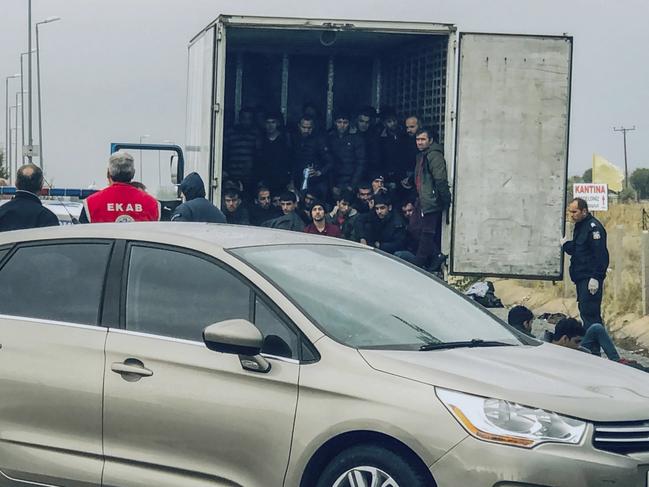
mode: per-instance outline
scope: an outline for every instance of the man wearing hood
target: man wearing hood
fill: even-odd
[[[450,207],[451,197],[448,181],[446,162],[444,158],[442,146],[433,142],[433,132],[429,129],[419,129],[416,134],[415,139],[419,153],[416,159],[414,179],[418,199],[413,217],[421,218],[421,231],[418,241],[416,256],[416,264],[421,267],[427,267],[432,271],[438,271],[445,260],[445,256],[441,253],[439,244],[442,219],[442,213]]]
[[[184,197],[185,202],[177,207],[171,217],[171,221],[199,222],[218,223],[225,223],[226,219],[223,213],[215,206],[205,198],[206,194],[203,180],[198,173],[192,172],[183,179],[180,185],[181,192]]]

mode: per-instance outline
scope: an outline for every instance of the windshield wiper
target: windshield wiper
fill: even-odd
[[[480,339],[473,339],[468,341],[443,342],[435,343],[430,343],[423,345],[418,349],[421,351],[426,351],[442,349],[464,348],[466,347],[470,348],[485,347],[508,346],[513,346],[513,344],[496,341],[491,341]]]

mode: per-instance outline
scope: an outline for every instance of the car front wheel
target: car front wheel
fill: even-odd
[[[368,445],[359,445],[340,452],[324,469],[318,480],[317,487],[430,487],[434,485],[420,470],[412,459],[408,459],[389,449],[380,446]]]

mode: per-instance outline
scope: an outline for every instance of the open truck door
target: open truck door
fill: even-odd
[[[481,275],[558,280],[562,278],[563,257],[559,242],[564,230],[569,126],[572,50],[572,37],[461,33],[459,39],[458,88],[456,131],[450,273],[461,275]]]
[[[186,137],[187,172],[197,172],[205,182],[207,198],[220,207],[221,195],[220,182],[222,163],[222,151],[220,146],[215,150],[216,140],[223,141],[223,105],[225,78],[225,71],[222,65],[225,61],[225,30],[219,22],[209,26],[198,34],[190,41],[188,71]]]

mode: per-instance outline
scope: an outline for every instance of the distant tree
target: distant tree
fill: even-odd
[[[592,183],[592,168],[588,168],[583,174],[582,178],[582,182],[587,183]]]
[[[636,201],[637,197],[637,194],[635,190],[631,187],[623,189],[620,193],[618,197],[620,202],[622,203],[626,203],[634,201]]]
[[[630,177],[631,184],[637,193],[640,199],[649,199],[649,168],[639,168],[634,171]]]

